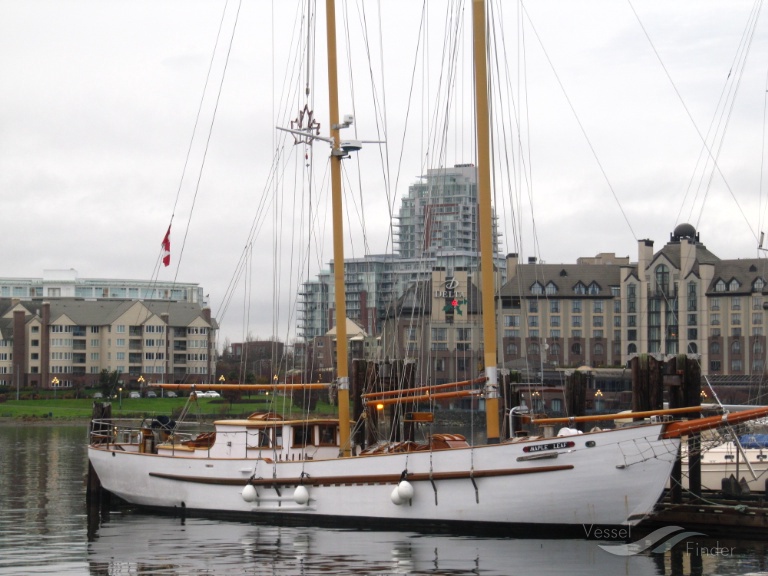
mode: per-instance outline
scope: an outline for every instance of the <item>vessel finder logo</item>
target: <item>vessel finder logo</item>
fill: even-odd
[[[679,526],[667,526],[656,530],[649,534],[633,542],[623,544],[611,543],[601,544],[597,546],[609,553],[618,556],[631,556],[639,554],[650,549],[654,553],[663,553],[669,551],[676,545],[684,540],[693,536],[707,536],[699,532],[685,531],[685,529]],[[601,538],[602,529],[596,529],[592,526],[584,527],[588,537]]]

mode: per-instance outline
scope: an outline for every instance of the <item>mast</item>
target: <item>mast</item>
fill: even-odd
[[[337,377],[338,391],[340,444],[343,456],[350,456],[349,389],[346,319],[344,268],[343,223],[341,179],[341,164],[344,154],[340,147],[339,131],[340,125],[339,118],[335,10],[335,0],[326,0],[327,49],[330,123],[332,146],[331,172],[332,216],[333,224],[334,266]]]
[[[487,61],[485,0],[473,0],[473,47],[475,78],[476,121],[478,158],[477,157],[480,249],[484,351],[484,367],[487,380],[485,387],[487,431],[487,440],[489,444],[499,443],[499,402],[497,360],[497,341],[493,252],[494,248],[491,200],[490,151]]]

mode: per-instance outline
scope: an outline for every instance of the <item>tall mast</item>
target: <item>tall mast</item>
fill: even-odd
[[[341,164],[343,153],[340,148],[339,131],[338,78],[337,71],[335,8],[335,0],[326,0],[327,46],[329,97],[330,122],[332,146],[331,171],[332,212],[333,220],[334,268],[336,343],[337,376],[338,390],[340,440],[343,456],[350,456],[349,389],[344,269],[343,227],[341,176]]]
[[[478,182],[480,250],[484,349],[484,362],[485,374],[488,379],[485,388],[487,431],[487,439],[489,444],[499,443],[499,404],[496,339],[497,340],[493,251],[494,251],[491,199],[490,148],[487,61],[485,0],[473,0],[473,51],[474,59],[477,145],[478,155],[477,162]]]

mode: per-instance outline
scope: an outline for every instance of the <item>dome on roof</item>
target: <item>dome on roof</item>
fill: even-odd
[[[696,230],[694,226],[688,223],[681,223],[675,228],[672,236],[674,240],[679,240],[683,238],[687,238],[696,239]]]

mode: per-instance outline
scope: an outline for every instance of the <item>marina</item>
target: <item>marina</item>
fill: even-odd
[[[242,522],[141,513],[131,507],[113,505],[102,511],[87,506],[83,473],[87,461],[83,425],[16,425],[6,422],[0,423],[0,443],[13,449],[0,451],[0,510],[0,574],[62,574],[74,576],[135,573],[139,572],[177,576],[203,571],[209,574],[253,573],[314,574],[330,571],[335,574],[482,574],[497,575],[534,573],[612,576],[618,574],[670,576],[684,574],[735,576],[766,573],[768,554],[764,538],[691,536],[688,551],[684,542],[664,552],[647,549],[629,558],[608,553],[599,546],[616,543],[582,537],[577,539],[488,537],[454,534],[432,535],[409,531],[380,531],[280,526],[256,522]],[[728,547],[729,555],[690,553]],[[630,542],[638,539],[640,532],[629,529]]]

